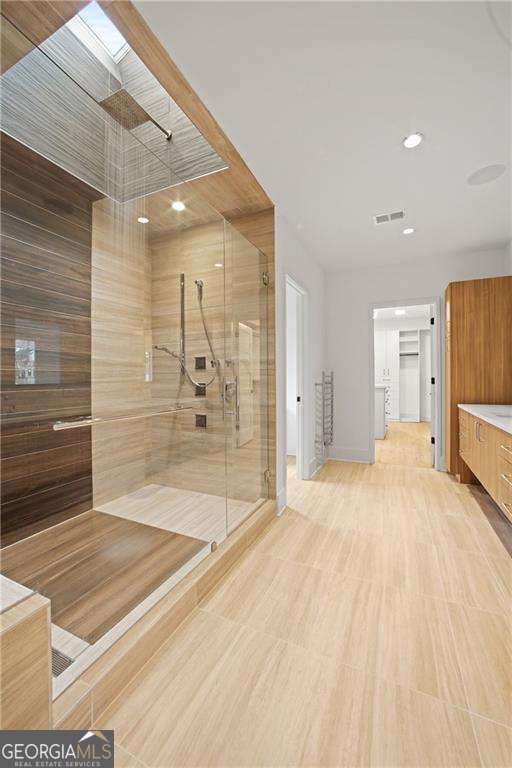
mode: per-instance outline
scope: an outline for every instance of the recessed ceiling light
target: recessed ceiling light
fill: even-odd
[[[412,227],[406,227],[408,228],[404,228],[402,232],[403,232],[404,235],[412,235],[415,231],[416,230]]]
[[[480,185],[492,182],[502,176],[506,169],[505,164],[491,164],[493,165],[484,166],[473,173],[468,177],[467,182],[470,185]]]
[[[186,206],[183,202],[178,200],[173,202],[172,205],[173,210],[180,212],[184,210]]]
[[[410,134],[403,139],[402,143],[405,148],[410,149],[418,147],[421,143],[424,137],[421,133],[418,132]]]
[[[143,216],[139,216],[141,217],[138,217],[138,222],[142,224],[146,224],[149,223],[149,218]]]
[[[215,263],[214,266],[218,268],[222,268],[223,267],[223,263],[217,262],[219,263]]]
[[[401,309],[395,309],[395,315],[397,316],[401,316],[406,315],[406,311],[407,310],[399,308]]]

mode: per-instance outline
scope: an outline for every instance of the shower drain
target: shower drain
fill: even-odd
[[[61,674],[72,664],[73,660],[71,658],[59,651],[52,647],[52,676],[57,677]]]

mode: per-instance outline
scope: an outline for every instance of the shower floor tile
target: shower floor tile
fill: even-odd
[[[46,596],[51,600],[52,623],[89,643],[94,643],[182,567],[208,545],[206,541],[92,510],[4,549],[2,553],[2,573],[9,578]]]
[[[150,484],[98,507],[99,511],[203,540],[219,543],[226,539],[226,501],[225,497],[166,486],[158,484]],[[264,499],[259,499],[256,503],[229,499],[228,504],[228,532],[232,531],[252,513]]]

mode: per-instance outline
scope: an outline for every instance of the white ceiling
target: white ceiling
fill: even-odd
[[[329,269],[416,262],[453,253],[503,247],[510,238],[511,50],[502,35],[510,35],[510,4],[490,3],[498,28],[493,25],[485,2],[164,2],[145,0],[136,4],[189,81],[222,126],[275,203],[280,206],[311,254]],[[507,173],[495,182],[481,186],[467,186],[467,177],[482,165],[507,163]],[[372,215],[405,208],[406,221],[374,226]],[[405,151],[400,143],[403,136],[417,130],[427,137],[418,150]],[[417,228],[412,238],[400,234],[405,224]]]

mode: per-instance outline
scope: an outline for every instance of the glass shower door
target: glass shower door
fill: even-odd
[[[237,527],[268,497],[267,350],[267,266],[265,256],[229,224],[225,224],[225,250],[226,314],[225,318],[226,360],[224,387],[225,400],[227,523],[228,534]]]

